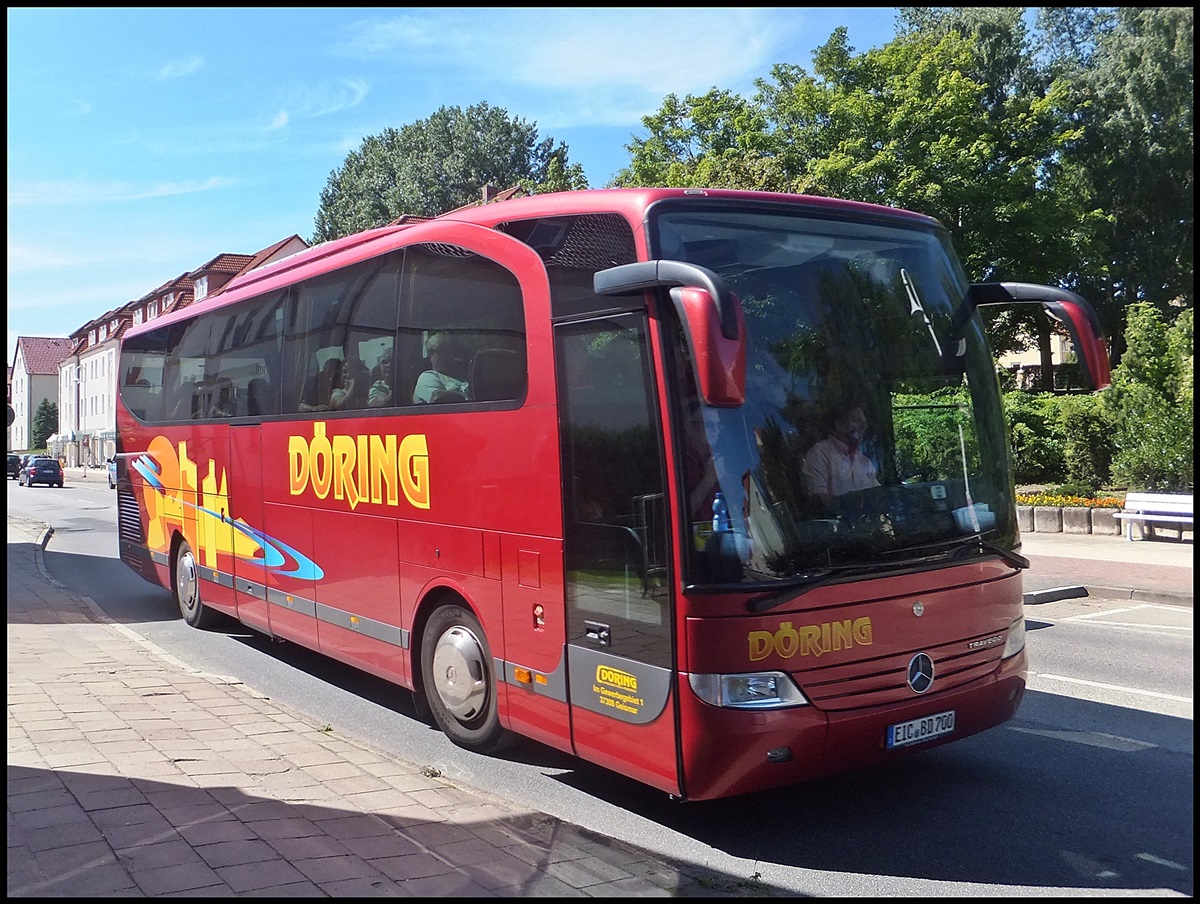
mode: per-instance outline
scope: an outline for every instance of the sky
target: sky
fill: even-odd
[[[566,144],[569,162],[581,164],[592,188],[604,187],[629,161],[628,145],[668,94],[701,95],[714,87],[749,97],[777,62],[812,69],[812,54],[841,25],[858,53],[888,43],[895,34],[897,8],[604,8],[75,9],[7,8],[8,72],[8,364],[13,364],[18,336],[63,336],[222,253],[253,254],[295,233],[310,241],[321,196],[331,174],[368,137],[426,119],[441,107],[466,107],[483,102],[537,127],[538,138]]]

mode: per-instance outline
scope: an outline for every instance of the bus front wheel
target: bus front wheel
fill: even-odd
[[[198,568],[194,554],[188,542],[183,540],[176,551],[173,573],[173,593],[182,617],[188,625],[198,628],[210,628],[216,621],[219,614],[204,605],[201,598]]]
[[[444,605],[433,612],[423,630],[421,649],[421,674],[425,697],[436,723],[452,742],[463,748],[486,754],[502,749],[509,740],[508,734],[499,722],[496,685],[490,648],[480,623],[470,611],[458,605]]]

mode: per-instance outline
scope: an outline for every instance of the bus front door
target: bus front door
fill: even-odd
[[[663,457],[647,346],[646,317],[639,312],[559,325],[555,336],[562,432],[565,584],[568,674],[573,744],[578,755],[671,793],[679,793],[670,596],[667,574]]]

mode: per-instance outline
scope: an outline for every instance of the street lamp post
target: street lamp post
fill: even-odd
[[[87,436],[82,433],[81,412],[81,395],[82,369],[77,360],[74,369],[75,403],[74,408],[74,435],[75,443],[73,444],[85,477],[87,473]]]

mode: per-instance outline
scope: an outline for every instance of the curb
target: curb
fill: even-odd
[[[1137,602],[1194,607],[1194,595],[1168,591],[1143,590],[1124,588],[1094,587],[1089,589],[1089,595],[1103,599],[1120,600],[1129,600]]]
[[[1169,605],[1192,608],[1195,600],[1192,595],[1168,591],[1141,590],[1125,588],[1066,586],[1062,587],[1028,592],[1023,595],[1023,605],[1037,605],[1069,599],[1084,598],[1093,598],[1111,600],[1127,600],[1135,602]]]
[[[1023,604],[1028,605],[1036,605],[1068,599],[1087,597],[1090,595],[1087,588],[1080,586],[1068,586],[1066,587],[1054,588],[1038,591],[1027,592],[1023,596]]]

